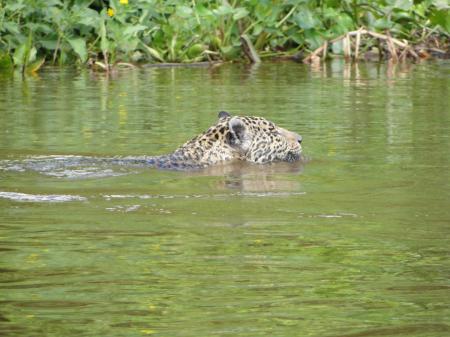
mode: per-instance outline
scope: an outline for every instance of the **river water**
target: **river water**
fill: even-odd
[[[450,336],[450,63],[445,61],[403,65],[369,64],[351,65],[338,61],[315,67],[292,63],[269,63],[258,66],[224,65],[211,68],[152,68],[120,70],[110,76],[73,69],[46,68],[37,75],[23,78],[18,74],[0,77],[0,334],[4,336],[196,336],[353,336]],[[196,172],[164,171],[141,167],[94,165],[80,167],[59,165],[81,157],[141,156],[168,153],[214,123],[221,109],[235,114],[261,116],[302,135],[306,161],[294,164],[252,165],[229,165]]]

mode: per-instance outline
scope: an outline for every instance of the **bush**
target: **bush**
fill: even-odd
[[[449,7],[446,0],[426,0],[422,1],[402,0],[343,0],[290,0],[286,1],[252,0],[233,1],[205,0],[180,1],[172,0],[113,0],[109,1],[95,0],[3,0],[0,4],[0,67],[8,68],[11,62],[18,66],[34,69],[45,60],[50,63],[67,64],[80,63],[100,59],[113,63],[117,61],[136,62],[191,62],[209,60],[233,60],[242,57],[240,35],[246,33],[262,56],[283,52],[292,53],[300,49],[314,49],[325,41],[362,25],[370,29],[381,31],[388,29],[398,38],[421,39],[430,31],[438,32],[448,38],[450,31],[450,20]]]

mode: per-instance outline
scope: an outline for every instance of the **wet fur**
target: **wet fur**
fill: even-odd
[[[218,122],[206,131],[181,146],[171,154],[153,157],[149,157],[145,160],[148,165],[165,169],[188,169],[203,168],[223,162],[238,160],[262,164],[277,161],[293,162],[299,159],[301,152],[301,136],[277,126],[273,123],[261,117],[254,117],[246,116],[242,117],[232,116],[225,112],[220,112]]]

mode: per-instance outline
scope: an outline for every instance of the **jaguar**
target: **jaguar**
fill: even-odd
[[[302,152],[302,137],[296,133],[287,130],[262,117],[244,116],[234,116],[222,110],[218,115],[218,121],[206,131],[185,143],[171,154],[145,158],[147,165],[164,169],[190,169],[203,168],[224,162],[237,161],[245,161],[260,164],[279,161],[292,162],[299,160]],[[142,163],[142,157],[138,160]]]
[[[190,140],[170,154],[157,156],[110,157],[110,158],[78,156],[40,156],[17,161],[13,160],[0,161],[0,171],[19,171],[32,170],[47,175],[73,178],[98,176],[111,174],[110,166],[151,167],[172,170],[193,170],[210,167],[210,169],[224,167],[216,164],[231,162],[237,164],[247,162],[261,164],[279,161],[290,162],[298,161],[301,157],[302,149],[302,136],[278,126],[262,117],[239,116],[233,116],[222,110],[218,116],[218,121],[205,132]]]

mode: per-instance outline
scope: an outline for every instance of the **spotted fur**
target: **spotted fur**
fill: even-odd
[[[302,149],[301,145],[302,137],[297,134],[277,126],[273,123],[261,117],[246,117],[232,116],[225,112],[220,112],[218,122],[203,133],[194,138],[175,150],[172,154],[148,158],[147,163],[152,166],[168,169],[189,169],[200,168],[228,161],[239,160],[262,164],[277,161],[284,161],[291,162],[299,159]]]

